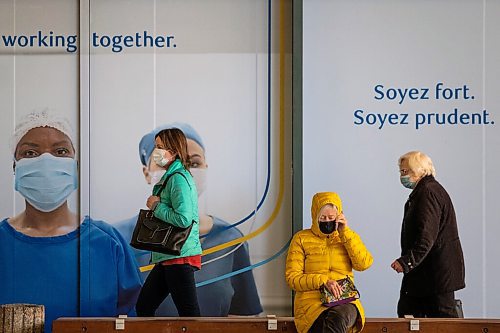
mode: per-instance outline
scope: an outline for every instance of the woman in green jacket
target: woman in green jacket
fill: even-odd
[[[189,158],[186,138],[183,132],[175,127],[159,132],[155,138],[155,149],[152,155],[154,162],[165,170],[161,179],[153,188],[153,193],[147,200],[146,204],[149,209],[153,210],[155,217],[173,225],[185,228],[193,224],[190,234],[182,248],[180,255],[176,256],[153,252],[151,258],[151,263],[156,264],[148,276],[141,290],[136,306],[137,316],[152,317],[163,300],[171,293],[172,298],[180,316],[189,317],[200,316],[200,312],[195,287],[194,271],[201,269],[201,247],[199,239],[199,222],[196,185],[189,171]]]

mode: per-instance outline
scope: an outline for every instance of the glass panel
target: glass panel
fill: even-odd
[[[498,195],[497,185],[498,154],[493,152],[500,138],[495,115],[498,98],[498,40],[493,34],[498,28],[499,5],[493,1],[437,1],[416,3],[411,1],[352,2],[346,1],[314,1],[304,1],[304,197],[304,202],[308,202],[316,190],[327,188],[339,192],[344,201],[345,213],[353,229],[359,232],[375,259],[374,267],[356,276],[368,317],[389,317],[396,313],[401,277],[388,267],[401,253],[399,239],[404,206],[410,192],[399,184],[398,158],[410,150],[421,150],[430,156],[436,168],[437,178],[453,198],[466,264],[466,288],[457,292],[457,297],[463,300],[465,317],[490,317],[497,308],[494,294],[500,287],[499,283],[490,278],[498,273],[499,267],[494,258],[499,251],[498,243],[491,238],[497,233]],[[304,209],[304,227],[311,226],[310,218]],[[319,155],[322,163],[316,163]]]
[[[50,321],[60,316],[79,316],[79,236],[78,227],[81,221],[79,217],[78,176],[77,164],[79,148],[79,58],[77,50],[79,7],[78,1],[49,0],[44,1],[25,0],[21,1],[1,1],[0,6],[0,97],[2,103],[0,129],[0,158],[3,162],[0,168],[0,215],[5,219],[0,222],[0,282],[0,304],[17,303],[45,304],[46,332],[50,332]],[[15,177],[12,167],[15,158]],[[21,330],[17,325],[14,330]]]
[[[102,219],[118,228],[126,240],[130,239],[139,209],[146,207],[146,200],[152,191],[151,178],[156,167],[150,160],[153,141],[140,144],[142,137],[155,129],[174,125],[180,127],[187,135],[190,153],[198,164],[191,167],[199,192],[199,209],[202,247],[204,251],[202,268],[196,275],[198,289],[201,314],[205,316],[254,315],[264,312],[290,315],[290,292],[284,281],[284,256],[253,270],[251,265],[263,265],[284,247],[290,237],[290,194],[285,180],[290,178],[289,155],[285,156],[285,139],[289,140],[290,119],[281,116],[290,106],[285,84],[287,64],[291,65],[284,34],[280,34],[280,16],[285,21],[285,9],[266,1],[219,1],[214,2],[196,1],[128,1],[90,1],[91,43],[89,105],[89,164],[88,185],[89,215],[96,219]],[[177,315],[173,303],[168,299],[156,315]],[[148,274],[149,253],[135,251],[138,261]],[[237,275],[233,271],[250,269]]]

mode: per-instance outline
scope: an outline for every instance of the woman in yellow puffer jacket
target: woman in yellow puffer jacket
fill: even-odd
[[[295,292],[294,314],[296,327],[299,333],[312,332],[358,332],[362,330],[365,319],[363,307],[358,299],[353,302],[332,307],[323,307],[320,297],[320,286],[324,285],[335,295],[339,295],[341,289],[337,281],[348,276],[354,281],[353,270],[362,271],[367,269],[373,264],[373,258],[361,240],[358,234],[349,228],[342,212],[342,203],[340,197],[334,192],[322,192],[314,195],[311,208],[312,224],[311,228],[300,231],[294,235],[287,255],[285,276],[288,284]]]

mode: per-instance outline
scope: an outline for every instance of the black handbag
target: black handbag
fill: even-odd
[[[152,210],[141,209],[135,226],[130,244],[133,248],[173,255],[179,255],[184,244],[190,233],[193,226],[194,222],[187,228],[178,227],[155,217]],[[166,178],[159,192],[160,194],[166,185],[170,177],[176,173],[174,173]],[[180,174],[185,177],[182,173],[176,172]]]

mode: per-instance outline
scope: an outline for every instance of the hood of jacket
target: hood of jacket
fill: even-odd
[[[315,194],[312,199],[311,209],[311,213],[312,223],[311,229],[314,234],[321,237],[328,237],[320,231],[319,226],[319,222],[318,220],[321,208],[327,204],[331,204],[336,206],[339,214],[343,212],[342,202],[338,194],[334,192],[321,192]]]

